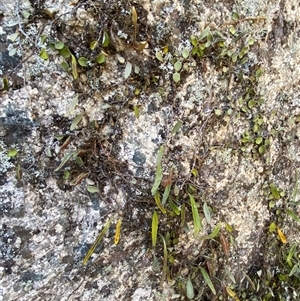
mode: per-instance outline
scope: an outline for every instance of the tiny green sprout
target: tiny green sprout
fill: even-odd
[[[102,53],[101,53],[97,56],[96,60],[98,64],[101,64],[105,62],[106,58],[104,54]]]
[[[61,41],[57,41],[54,46],[55,46],[55,49],[60,50],[64,48],[64,43]]]
[[[79,157],[76,157],[75,160],[75,162],[79,165],[83,166],[84,164],[83,160]]]
[[[198,170],[194,168],[191,170],[192,175],[195,177],[199,176],[198,175]]]
[[[219,43],[218,41],[218,45],[220,48],[224,48],[226,44],[225,43],[224,41],[220,41]]]
[[[211,32],[210,31],[210,27],[206,27],[201,33],[198,39],[200,41],[208,36]]]
[[[47,52],[45,48],[42,48],[40,54],[39,55],[42,59],[47,60],[48,60],[49,57]]]
[[[190,278],[188,278],[186,285],[186,294],[188,298],[189,299],[193,299],[195,294],[194,293],[194,288],[192,282]]]
[[[156,53],[156,57],[159,61],[163,62],[163,58],[162,53],[161,51],[157,51]]]
[[[11,158],[15,157],[17,155],[18,151],[19,150],[14,149],[10,149],[8,152],[7,156]]]
[[[242,112],[247,113],[248,112],[248,108],[245,106],[244,105],[241,109]]]
[[[269,232],[271,232],[271,233],[276,231],[277,227],[275,223],[276,222],[272,222],[269,227]]]
[[[257,103],[255,100],[251,99],[248,103],[248,105],[249,109],[253,108]]]
[[[83,67],[88,67],[88,60],[84,57],[80,57],[78,60],[78,64]]]
[[[68,180],[69,179],[71,174],[69,170],[64,170],[63,174],[63,178],[66,180]]]
[[[236,30],[234,26],[232,24],[229,29],[230,32],[233,36],[236,32]]]
[[[100,192],[98,187],[96,186],[92,186],[88,185],[86,188],[88,192],[93,193],[91,194],[95,193],[99,193]]]
[[[181,120],[178,120],[174,126],[171,133],[174,134],[179,130],[183,123]]]
[[[97,48],[98,42],[99,41],[95,40],[91,42],[90,45],[90,50],[93,50],[91,51],[95,50],[96,46]]]
[[[256,122],[253,127],[253,132],[256,133],[260,131],[260,128],[258,123]]]
[[[257,78],[261,76],[262,74],[262,69],[260,68],[258,68],[255,73],[255,75]]]
[[[70,68],[69,64],[68,63],[64,61],[64,63],[63,61],[60,65],[65,72],[68,72]]]
[[[248,39],[248,43],[246,43],[250,46],[253,45],[255,41],[253,37],[251,37]]]
[[[63,48],[59,50],[59,53],[65,58],[69,58],[71,55],[71,53],[68,47],[64,46],[66,47],[63,47]]]
[[[56,135],[55,138],[56,140],[60,141],[66,136],[62,135]]]
[[[140,95],[141,91],[139,88],[135,88],[134,93],[136,96]]]
[[[242,135],[241,143],[242,142],[243,143],[247,143],[247,142],[251,141],[251,137],[249,132],[247,131],[245,131]]]
[[[231,17],[233,21],[238,21],[239,20],[239,16],[237,12],[233,12]]]
[[[259,138],[256,138],[255,142],[258,146],[259,145],[263,142],[263,138],[262,137],[257,137]]]
[[[260,155],[261,155],[265,154],[266,150],[265,145],[261,145],[258,150]]]
[[[226,114],[229,116],[231,116],[233,113],[233,108],[232,110],[231,108],[227,110]]]
[[[238,56],[235,52],[231,57],[233,63],[236,63],[237,61]]]
[[[270,188],[272,196],[277,200],[281,199],[280,198],[280,195],[278,189],[274,184],[270,184]]]
[[[126,79],[130,76],[132,69],[132,64],[129,62],[127,62],[125,67],[124,78]]]
[[[189,50],[185,48],[182,52],[182,56],[185,60],[186,59],[189,57]]]
[[[227,56],[230,57],[232,56],[234,52],[233,51],[229,49],[229,50],[226,51]]]
[[[207,48],[212,44],[213,38],[212,34],[210,33],[209,33],[206,38],[207,40],[205,44],[206,49]]]
[[[255,121],[258,125],[262,125],[264,121],[263,122],[263,118],[257,117],[259,118],[255,119]]]
[[[243,47],[239,54],[239,57],[241,60],[248,51],[248,47]]]
[[[182,63],[179,61],[178,61],[174,64],[174,68],[176,72],[179,72],[180,71],[182,67]]]
[[[190,39],[191,43],[194,47],[196,47],[198,43],[198,41],[196,37],[197,36],[191,35]]]
[[[178,83],[180,80],[180,74],[177,72],[176,71],[173,75],[173,79],[175,83]]]
[[[102,45],[103,47],[107,47],[108,46],[110,41],[109,42],[109,37],[107,32],[104,32],[102,41]]]

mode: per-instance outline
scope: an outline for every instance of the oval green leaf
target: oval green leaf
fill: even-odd
[[[175,83],[178,83],[180,80],[180,74],[177,72],[176,71],[173,75],[173,79]]]
[[[189,50],[188,49],[184,49],[182,52],[182,55],[184,59],[187,59],[189,56]]]
[[[80,57],[78,60],[78,64],[83,67],[88,67],[88,62],[87,64],[88,60],[84,57]]]
[[[95,186],[92,186],[88,185],[87,187],[87,191],[91,193],[99,193],[99,188]]]
[[[64,48],[64,43],[61,41],[57,41],[54,46],[55,46],[55,49],[60,50]]]
[[[62,62],[60,65],[65,72],[68,72],[70,67],[68,63],[66,62]]]
[[[239,20],[239,16],[238,13],[234,12],[232,14],[232,20],[234,21],[238,21]]]
[[[186,292],[187,296],[189,299],[193,299],[194,297],[194,290],[192,282],[190,278],[188,278],[186,286]]]
[[[262,143],[263,142],[263,138],[262,137],[258,137],[255,141],[256,144],[258,145]]]
[[[163,62],[163,59],[162,52],[158,51],[156,53],[156,57],[159,61]]]
[[[15,157],[17,155],[18,151],[19,150],[14,149],[10,149],[8,152],[7,156],[11,158]]]
[[[234,26],[232,24],[229,29],[230,33],[234,35],[236,32],[236,30]]]
[[[206,37],[207,37],[208,34],[210,34],[210,27],[206,27],[201,33],[198,40],[200,41],[201,40]]]
[[[124,78],[126,79],[130,76],[132,69],[132,64],[129,62],[127,62],[125,68]]]
[[[265,146],[263,145],[261,145],[258,150],[261,155],[263,155],[266,151]]]
[[[69,58],[71,55],[71,53],[68,47],[64,47],[58,52],[65,58]]]
[[[96,59],[97,63],[101,64],[105,62],[106,58],[104,54],[102,53],[98,55]]]
[[[92,51],[97,47],[98,43],[98,41],[92,41],[90,44],[90,48]]]
[[[45,48],[42,48],[40,54],[39,55],[42,59],[47,60],[48,60],[49,57],[47,52]]]
[[[177,72],[181,70],[182,66],[182,63],[179,61],[177,61],[174,65],[175,72],[176,70]]]

